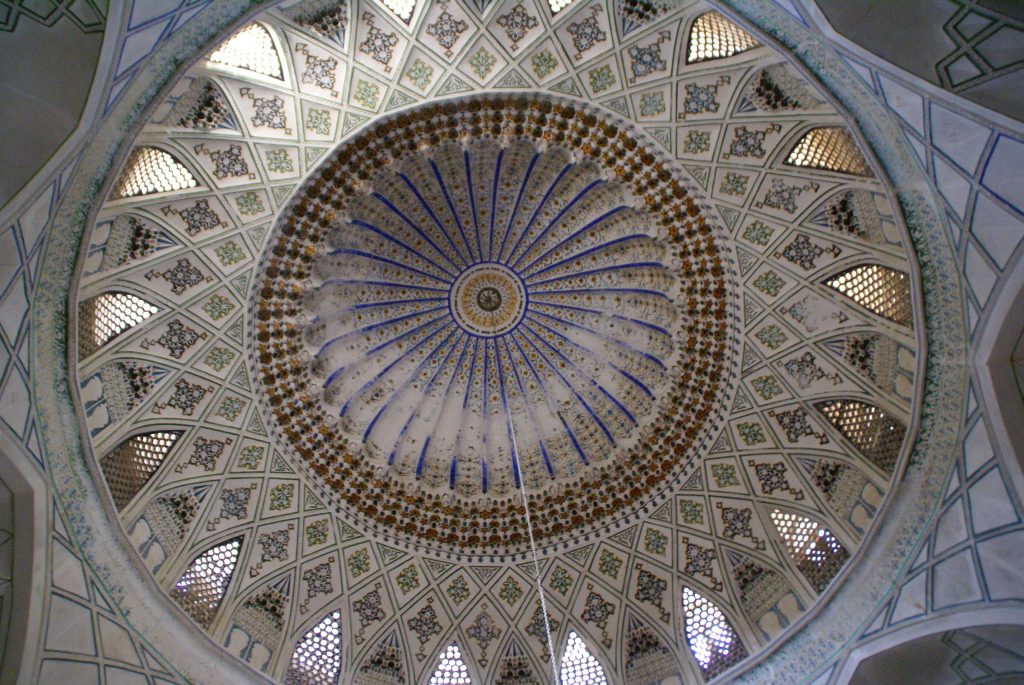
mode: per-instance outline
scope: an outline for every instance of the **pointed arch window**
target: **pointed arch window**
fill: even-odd
[[[195,559],[174,586],[171,591],[172,597],[189,616],[204,628],[209,628],[229,587],[239,556],[242,541],[242,537],[238,537],[211,548]]]
[[[401,19],[404,23],[409,24],[414,10],[416,6],[416,0],[382,0],[383,4],[396,16]]]
[[[127,505],[150,479],[165,459],[167,455],[182,434],[182,431],[157,431],[136,435],[122,442],[100,460],[100,466],[106,480],[116,507],[120,511]]]
[[[876,264],[864,264],[847,270],[827,280],[826,285],[849,298],[865,309],[901,325],[912,326],[912,312],[909,280],[909,276],[905,273]]]
[[[570,630],[560,668],[560,679],[561,685],[609,685],[603,668],[595,656],[590,652],[582,638],[575,631]]]
[[[126,331],[136,326],[158,312],[158,307],[136,296],[122,292],[110,292],[93,297],[78,304],[78,337],[79,359],[85,359],[112,340]]]
[[[191,172],[177,159],[166,151],[154,147],[143,146],[133,149],[115,185],[110,199],[121,199],[163,192],[169,192],[196,187],[197,183]]]
[[[713,11],[697,16],[690,30],[686,63],[691,64],[729,57],[760,46],[759,42],[750,34],[729,20],[722,14]]]
[[[856,142],[850,132],[845,127],[818,127],[807,132],[793,148],[785,161],[787,165],[824,170],[859,176],[873,176],[869,165],[857,146]]]
[[[285,685],[335,685],[338,681],[341,668],[341,612],[336,610],[329,613],[297,642],[285,679]]]
[[[849,556],[847,551],[831,532],[817,521],[798,514],[786,513],[777,509],[772,512],[771,517],[774,524],[785,544],[786,549],[799,570],[818,593],[822,592],[842,568]]]
[[[745,658],[747,654],[737,634],[719,608],[711,601],[687,587],[683,587],[683,603],[686,639],[692,653],[705,675],[706,679],[711,679]]]
[[[269,31],[259,23],[250,23],[237,31],[210,54],[209,61],[251,71],[280,80],[284,79],[281,60]]]
[[[429,685],[470,685],[471,681],[460,651],[457,645],[453,643],[447,647],[438,660],[438,664],[429,681]]]
[[[843,399],[820,403],[815,405],[824,415],[868,460],[887,474],[893,472],[907,429],[903,424],[875,406],[861,401]]]

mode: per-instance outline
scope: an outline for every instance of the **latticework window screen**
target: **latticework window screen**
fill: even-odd
[[[89,356],[123,332],[129,330],[159,311],[158,307],[136,296],[119,292],[103,293],[78,304],[78,338],[79,358],[83,359]]]
[[[335,685],[338,681],[341,665],[341,611],[332,611],[302,637],[296,644],[285,679],[285,685]]]
[[[457,645],[453,644],[448,646],[442,654],[435,670],[429,681],[429,685],[470,685],[471,681],[460,651]]]
[[[860,401],[845,399],[825,402],[815,405],[825,416],[869,461],[886,473],[893,473],[906,432],[906,426],[877,407]]]
[[[696,18],[691,28],[686,62],[690,64],[728,57],[759,46],[758,40],[717,12],[708,12]]]
[[[805,516],[774,510],[771,515],[773,521],[789,553],[798,569],[818,593],[822,592],[839,572],[849,556],[848,552],[829,530],[816,521]]]
[[[250,23],[240,29],[210,54],[209,61],[248,70],[283,81],[283,71],[280,57],[268,30],[258,23]]]
[[[686,636],[691,652],[705,674],[710,679],[745,658],[747,654],[735,631],[719,608],[709,600],[687,587],[683,587],[683,605]]]
[[[166,151],[153,147],[144,146],[133,149],[115,185],[110,199],[120,199],[156,193],[182,190],[195,187],[197,183],[191,172],[179,161]]]
[[[404,22],[408,24],[411,18],[416,5],[416,0],[382,0],[383,4]]]
[[[119,511],[123,509],[149,480],[163,462],[169,452],[181,435],[182,431],[158,431],[136,435],[122,442],[100,460],[100,465],[115,504]]]
[[[587,648],[584,642],[575,631],[570,630],[564,655],[561,661],[560,674],[561,685],[609,685],[604,670],[600,663]]]
[[[785,163],[789,165],[837,172],[851,175],[868,176],[872,175],[869,165],[857,146],[856,142],[850,132],[842,127],[819,127],[811,130],[805,134],[788,155]]]
[[[871,312],[904,326],[912,326],[912,309],[908,274],[875,264],[869,264],[851,268],[827,280],[825,284]]]
[[[171,590],[171,595],[183,610],[203,628],[208,628],[212,622],[229,586],[238,560],[242,539],[238,537],[213,547],[195,559]]]

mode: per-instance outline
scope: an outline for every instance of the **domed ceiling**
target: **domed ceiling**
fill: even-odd
[[[776,646],[855,566],[907,458],[919,348],[913,261],[890,189],[841,112],[779,52],[700,2],[675,5],[577,0],[562,9],[530,0],[483,3],[308,2],[263,9],[177,76],[129,147],[83,246],[76,298],[78,404],[96,468],[127,546],[190,622],[256,671],[283,682],[425,683],[440,661],[478,683],[544,683],[573,659],[581,682],[692,682],[740,672]]]

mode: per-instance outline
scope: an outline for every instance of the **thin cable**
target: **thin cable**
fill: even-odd
[[[519,467],[520,462],[514,426],[509,408],[506,402],[506,410],[513,453],[515,460],[515,468],[519,471],[520,491],[524,507],[525,517],[532,556],[535,569],[535,579],[539,596],[553,676],[553,685],[559,685],[559,678],[552,638],[545,597],[542,585],[540,569],[535,541],[533,536],[532,525],[526,493],[525,484],[525,479]]]

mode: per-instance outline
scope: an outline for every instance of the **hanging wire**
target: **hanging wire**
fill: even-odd
[[[532,525],[526,491],[525,480],[519,467],[520,463],[514,425],[509,408],[506,404],[506,410],[514,460],[514,466],[519,476],[520,492],[523,503],[528,535],[534,567],[535,580],[540,600],[541,608],[552,670],[554,685],[560,685],[559,677],[545,597],[542,585],[540,569],[536,545],[533,534]]]

